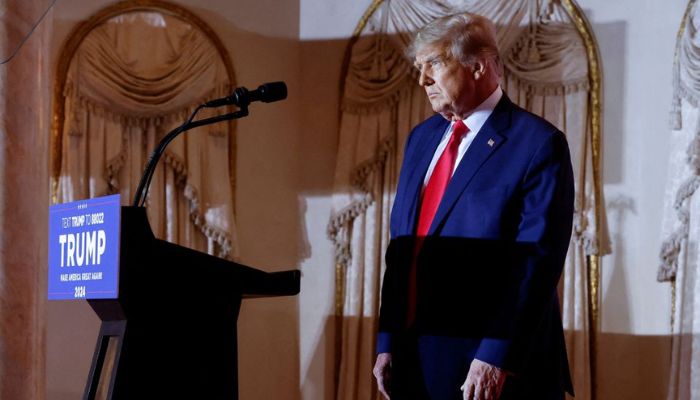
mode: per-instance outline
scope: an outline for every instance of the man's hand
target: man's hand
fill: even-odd
[[[464,384],[460,389],[463,391],[463,400],[498,400],[500,396],[506,377],[506,372],[496,367],[475,358],[472,362]]]
[[[378,388],[381,394],[388,400],[390,399],[389,392],[390,385],[391,367],[391,353],[379,353],[377,357],[373,371],[373,373],[377,381]]]

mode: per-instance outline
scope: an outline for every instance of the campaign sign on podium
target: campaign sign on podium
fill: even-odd
[[[120,239],[120,194],[51,206],[49,210],[49,231],[48,300],[97,299],[112,299],[118,297],[118,278]]]

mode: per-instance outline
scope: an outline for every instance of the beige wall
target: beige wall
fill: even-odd
[[[331,399],[333,392],[332,377],[335,360],[332,312],[334,291],[332,250],[325,233],[329,212],[337,138],[337,111],[340,68],[348,37],[370,1],[314,0],[199,0],[177,1],[204,19],[218,33],[231,55],[238,84],[251,88],[264,81],[285,80],[289,86],[289,99],[282,103],[251,106],[251,116],[238,124],[237,211],[242,262],[268,271],[302,268],[302,294],[296,298],[245,300],[239,321],[240,375],[240,399]],[[655,282],[659,244],[660,211],[668,152],[666,124],[670,101],[671,67],[675,34],[685,5],[680,2],[580,0],[599,39],[605,78],[605,187],[615,254],[603,259],[602,314],[598,371],[598,399],[661,399],[665,389],[669,353],[670,293],[668,285]],[[77,399],[81,394],[97,330],[97,321],[84,303],[49,303],[48,308],[47,364],[49,400]],[[60,0],[54,8],[54,55],[74,24],[107,5],[108,1]]]

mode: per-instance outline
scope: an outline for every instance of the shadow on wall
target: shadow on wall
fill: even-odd
[[[337,367],[335,363],[339,358],[337,342],[335,337],[336,325],[340,321],[334,317],[330,315],[325,321],[322,331],[318,333],[316,344],[307,366],[302,366],[301,389],[303,399],[331,399],[335,398],[337,389],[335,384]]]
[[[626,50],[627,36],[627,22],[620,21],[608,23],[594,24],[593,28],[598,42],[603,72],[603,167],[604,175],[603,180],[605,184],[622,183],[624,154],[624,132],[623,123],[626,112],[625,89]],[[590,16],[590,11],[585,12]]]
[[[598,348],[597,360],[596,393],[598,399],[641,400],[657,400],[666,398],[670,368],[671,336],[642,336],[600,332],[596,335]],[[603,167],[605,184],[622,184],[624,173],[624,122],[626,113],[625,88],[625,74],[627,59],[628,25],[623,21],[593,24],[600,52],[604,78],[603,113]],[[601,307],[604,324],[602,329],[607,331],[628,332],[632,330],[632,322],[627,311],[630,307],[627,280],[625,276],[626,221],[632,216],[637,214],[637,205],[634,199],[623,194],[607,200],[607,206],[613,250],[610,262],[605,257],[604,262],[611,270]],[[619,310],[614,316],[609,314],[611,309]],[[590,9],[585,11],[589,18],[593,20]]]
[[[299,243],[299,262],[303,271],[300,298],[301,356],[300,386],[302,399],[335,399],[338,353],[336,331],[339,322],[335,316],[335,263],[333,246],[326,234],[331,210],[331,198],[333,193],[338,142],[341,69],[349,39],[301,41],[301,89],[299,93],[301,103],[298,159],[299,165],[298,192],[299,222],[301,227],[295,240]]]
[[[671,336],[641,336],[607,333],[600,333],[597,337],[599,345],[597,373],[597,398],[603,400],[611,399],[620,400],[661,400],[666,398],[666,391],[668,386],[670,366]]]
[[[638,336],[625,334],[597,332],[597,387],[596,391],[598,399],[641,400],[657,400],[666,398],[670,370],[671,336]],[[632,322],[627,311],[630,307],[627,283],[623,266],[626,265],[625,255],[625,223],[631,214],[636,215],[637,209],[634,199],[624,195],[619,195],[608,200],[607,207],[612,237],[613,249],[610,276],[601,305],[603,317],[602,331],[628,332],[632,330]],[[610,310],[618,310],[614,315],[610,314]]]
[[[630,213],[636,215],[637,211],[634,199],[624,195],[618,195],[607,202],[607,211],[610,224],[611,238],[613,249],[611,257],[613,262],[608,266],[611,276],[606,287],[601,292],[605,294],[601,304],[601,313],[606,314],[606,305],[611,305],[611,309],[623,311],[617,313],[614,318],[603,318],[602,328],[604,331],[627,332],[631,331],[630,315],[625,311],[629,309],[628,289],[626,283],[624,266],[626,265],[625,254],[625,222]]]

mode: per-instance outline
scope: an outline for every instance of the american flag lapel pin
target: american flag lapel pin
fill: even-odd
[[[490,147],[494,147],[493,146],[495,142],[493,139],[489,139],[487,143]]]

